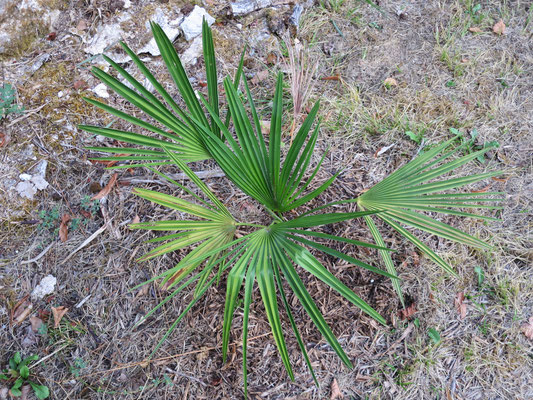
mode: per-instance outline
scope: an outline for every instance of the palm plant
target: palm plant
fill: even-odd
[[[226,119],[223,123],[219,105],[214,49],[210,29],[204,21],[204,51],[208,80],[208,100],[193,91],[172,43],[155,23],[152,28],[164,61],[182,96],[187,109],[182,109],[131,50],[123,44],[124,49],[165,101],[167,106],[112,60],[107,59],[117,72],[133,86],[132,90],[110,75],[97,69],[93,71],[105,84],[159,123],[163,128],[134,117],[100,102],[88,101],[122,119],[165,138],[86,125],[82,129],[142,147],[117,148],[99,147],[91,150],[126,155],[103,157],[107,160],[131,161],[137,166],[144,166],[180,187],[193,197],[192,201],[144,189],[134,189],[137,196],[184,213],[188,219],[132,224],[135,229],[174,232],[150,241],[164,243],[143,256],[144,260],[181,249],[192,248],[174,267],[144,283],[160,280],[168,295],[145,319],[190,285],[196,284],[193,299],[156,346],[156,351],[183,317],[210,287],[225,276],[226,284],[222,346],[224,361],[226,357],[230,331],[239,293],[244,284],[243,353],[244,386],[247,391],[247,372],[246,363],[248,320],[254,286],[256,281],[281,359],[290,377],[294,378],[285,341],[277,298],[279,293],[290,324],[313,378],[317,382],[303,341],[291,312],[283,284],[287,283],[317,328],[346,366],[352,365],[300,278],[298,269],[302,269],[319,279],[378,322],[385,324],[385,319],[322,265],[308,248],[333,256],[391,279],[400,297],[401,291],[390,253],[372,218],[379,218],[413,243],[448,272],[453,272],[446,262],[401,225],[409,225],[468,245],[487,246],[480,240],[414,210],[448,213],[463,216],[479,216],[450,209],[450,207],[472,207],[475,203],[502,200],[492,196],[496,193],[438,194],[434,193],[459,187],[498,174],[489,173],[432,182],[478,156],[473,154],[446,162],[458,149],[443,153],[452,141],[436,147],[418,157],[357,198],[322,205],[293,217],[296,210],[314,200],[332,184],[340,171],[311,191],[312,183],[325,157],[309,172],[320,126],[316,120],[319,106],[317,102],[300,127],[284,156],[282,150],[283,81],[281,73],[277,76],[268,141],[263,137],[256,108],[246,80],[241,78],[242,62],[233,82],[228,77],[223,81],[227,105]],[[212,157],[233,184],[261,204],[271,219],[267,225],[235,220],[228,209],[188,166],[187,162]],[[364,217],[377,244],[373,244],[320,232],[319,226]],[[323,239],[377,249],[384,259],[387,272],[322,243]],[[162,164],[171,164],[182,170],[200,191],[200,196],[153,167]],[[323,212],[330,206],[355,201],[361,210],[356,212]],[[237,92],[242,79],[244,94]]]

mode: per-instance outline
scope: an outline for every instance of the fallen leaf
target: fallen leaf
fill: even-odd
[[[32,303],[28,300],[28,296],[26,296],[18,303],[15,306],[12,313],[12,320],[14,325],[18,325],[25,319],[26,319],[31,312],[33,308]]]
[[[456,296],[454,303],[461,320],[463,320],[466,316],[466,305],[464,302],[465,297],[463,292],[459,292]]]
[[[505,25],[502,19],[500,19],[493,27],[493,32],[496,34],[501,35],[505,33],[506,26]]]
[[[73,84],[74,89],[76,90],[83,89],[81,90],[88,88],[88,85],[86,81],[79,79],[81,80],[76,80]]]
[[[483,188],[479,190],[472,191],[472,193],[482,193],[486,192],[490,189],[491,185],[492,184],[489,184]]]
[[[116,172],[111,178],[106,186],[97,194],[90,199],[93,200],[97,200],[101,199],[109,194],[109,193],[116,182],[118,175]]]
[[[413,258],[413,263],[415,267],[418,267],[420,263],[420,259],[418,253],[415,251],[414,250],[411,254]]]
[[[23,385],[21,389],[21,400],[27,400],[30,392],[30,385]]]
[[[533,340],[533,316],[531,316],[528,321],[528,323],[522,325],[522,330],[527,338],[531,340]]]
[[[269,71],[267,70],[264,70],[257,72],[253,78],[251,79],[251,83],[255,85],[256,85],[260,82],[268,78],[269,74]]]
[[[54,319],[54,328],[58,328],[63,317],[68,311],[68,308],[67,308],[63,306],[58,306],[60,307],[52,307],[52,312]]]
[[[52,41],[56,39],[57,35],[57,33],[55,32],[50,32],[47,36],[46,40]]]
[[[133,224],[140,223],[140,217],[137,215],[136,214],[132,221]]]
[[[469,30],[469,32],[474,33],[482,33],[482,30],[478,27],[471,27],[467,30]]]
[[[2,133],[0,133],[0,147],[6,146],[8,142],[8,138],[6,134]]]
[[[33,331],[34,332],[38,332],[38,331],[43,324],[43,320],[40,318],[36,316],[31,316],[30,319],[31,328]]]
[[[81,32],[85,31],[87,29],[88,25],[87,26],[87,21],[83,19],[81,19],[78,23],[76,27],[77,30]]]
[[[505,178],[501,178],[493,177],[491,179],[498,182],[508,182],[506,181],[510,178],[509,177]]]
[[[263,120],[260,121],[261,131],[263,135],[269,135],[271,125],[271,121]]]
[[[69,214],[64,214],[61,219],[61,221],[59,231],[59,235],[60,239],[62,242],[66,242],[68,237],[68,223],[70,222],[71,218]]]
[[[328,76],[320,78],[321,80],[330,81],[338,81],[340,80],[340,76],[339,75],[335,75],[333,76]]]
[[[384,85],[387,86],[398,86],[398,83],[394,78],[390,77],[384,80]]]
[[[390,149],[396,144],[394,143],[388,146],[381,147],[375,152],[374,157],[375,158],[376,158],[381,155],[388,151]]]
[[[399,310],[398,315],[402,320],[409,319],[417,312],[416,306],[416,302],[412,302],[409,306],[403,309]]]
[[[331,385],[331,393],[330,400],[340,399],[344,398],[344,397],[338,385],[336,378],[334,378]]]
[[[273,65],[277,64],[277,56],[275,53],[271,52],[270,52],[267,57],[266,60],[266,64],[269,65]]]

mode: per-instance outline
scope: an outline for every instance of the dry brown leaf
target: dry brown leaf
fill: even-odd
[[[528,321],[529,322],[522,325],[522,330],[525,335],[528,339],[533,340],[533,316],[531,316]]]
[[[54,320],[54,328],[58,328],[63,317],[68,311],[68,308],[67,308],[63,306],[58,306],[60,307],[52,307],[52,312]]]
[[[469,30],[469,32],[474,33],[482,33],[482,30],[478,27],[471,27],[467,30]]]
[[[8,142],[8,136],[7,138],[6,134],[0,132],[0,147],[1,147],[5,146]]]
[[[273,65],[277,64],[277,56],[275,53],[271,52],[272,53],[269,53],[266,59],[266,64],[269,65]]]
[[[331,393],[330,400],[341,399],[344,397],[338,385],[336,378],[334,378],[331,385]]]
[[[458,292],[454,301],[456,309],[460,316],[460,319],[463,320],[466,316],[466,309],[467,311],[466,305],[464,302],[465,297],[463,292]]]
[[[81,19],[78,23],[76,27],[77,30],[81,32],[85,31],[88,27],[87,21],[83,19]]]
[[[387,86],[398,86],[398,83],[394,78],[390,77],[384,80],[384,85]]]
[[[340,76],[338,75],[334,75],[332,76],[328,76],[320,78],[321,80],[330,81],[338,81],[340,80]]]
[[[251,82],[253,85],[257,85],[260,82],[268,78],[269,74],[269,71],[267,70],[264,70],[257,72],[253,78],[252,77]]]
[[[119,175],[116,172],[111,178],[106,186],[97,194],[90,199],[95,200],[99,200],[108,195],[112,188],[115,184]]]
[[[261,131],[263,135],[269,135],[271,125],[271,121],[266,120],[262,120],[260,121]]]
[[[77,90],[81,89],[82,90],[87,88],[88,86],[87,82],[81,79],[80,80],[76,80],[73,84],[74,89]]]
[[[62,242],[66,242],[68,237],[68,223],[70,222],[71,218],[69,214],[64,214],[61,219],[61,221],[59,231],[59,235],[60,239]]]
[[[36,316],[31,316],[30,319],[31,328],[33,331],[34,332],[38,332],[38,331],[43,324],[43,320]]]
[[[475,190],[471,192],[473,193],[482,193],[487,192],[490,188],[492,184],[489,184],[483,188],[479,190]]]
[[[409,319],[417,312],[416,305],[416,304],[414,301],[412,304],[407,307],[403,309],[401,309],[398,313],[398,315],[402,320]]]
[[[15,307],[12,314],[12,320],[14,325],[18,325],[19,324],[28,317],[28,316],[31,312],[33,308],[33,307],[32,303],[28,300],[27,301],[28,296],[26,296],[23,300],[18,303]]]
[[[493,32],[496,34],[501,35],[505,33],[506,26],[505,25],[502,19],[500,19],[493,27]]]

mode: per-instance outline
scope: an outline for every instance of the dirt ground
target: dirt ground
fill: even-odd
[[[282,316],[296,378],[292,383],[283,368],[260,301],[252,305],[249,330],[249,387],[251,399],[332,399],[334,379],[346,399],[533,399],[533,342],[526,337],[522,327],[533,314],[533,23],[533,7],[529,1],[379,1],[379,8],[356,0],[327,0],[306,5],[297,34],[317,68],[309,104],[320,98],[322,122],[319,153],[330,149],[318,182],[344,167],[336,183],[317,202],[354,197],[409,160],[425,145],[451,138],[449,127],[476,136],[474,147],[497,140],[499,147],[489,152],[483,163],[476,161],[463,168],[464,174],[505,169],[505,180],[481,182],[473,190],[501,190],[508,193],[504,211],[491,213],[502,219],[491,223],[448,217],[441,219],[494,245],[492,251],[481,251],[430,237],[425,241],[456,269],[460,277],[452,278],[391,232],[386,235],[387,244],[399,250],[394,258],[403,287],[416,311],[408,321],[399,317],[400,306],[389,280],[326,257],[325,266],[390,321],[386,328],[377,324],[324,285],[302,273],[302,279],[354,365],[353,371],[345,368],[292,296],[293,312],[321,386],[315,386],[290,330],[288,318]],[[155,245],[143,243],[156,235],[127,228],[137,216],[142,222],[170,218],[167,210],[132,195],[134,185],[179,194],[179,189],[167,186],[148,170],[119,171],[118,183],[104,200],[94,203],[90,199],[114,174],[87,159],[94,155],[84,147],[102,145],[102,140],[77,129],[76,124],[108,125],[114,119],[82,101],[83,96],[96,97],[91,90],[99,83],[88,71],[89,62],[81,38],[94,35],[99,24],[109,24],[124,12],[121,5],[99,0],[61,1],[53,40],[44,31],[15,55],[0,60],[2,81],[14,84],[25,113],[0,120],[0,130],[5,136],[0,152],[0,364],[3,369],[15,351],[39,355],[40,360],[31,370],[35,380],[50,387],[52,399],[242,399],[242,309],[237,309],[232,331],[229,362],[222,364],[221,337],[225,284],[211,288],[149,362],[145,360],[193,295],[185,290],[137,329],[131,327],[166,296],[156,283],[132,290],[135,286],[173,266],[184,254],[171,254],[141,263],[134,261]],[[285,68],[278,36],[294,6],[285,2],[241,17],[230,16],[226,3],[207,0],[203,6],[217,21],[213,28],[220,75],[233,74],[244,44],[249,44],[244,73],[249,77],[262,76],[251,88],[263,110],[269,109],[276,71]],[[261,218],[262,211],[223,178],[211,178],[206,181],[238,217]],[[50,185],[31,200],[23,199],[8,187],[43,160],[48,162],[45,178]],[[32,303],[30,313],[17,325],[11,319],[12,313],[47,274],[58,278],[54,293]],[[186,12],[184,1],[132,2],[129,12],[140,20],[156,6]],[[332,232],[368,241],[372,240],[361,221],[333,225]],[[198,91],[204,78],[202,57],[187,69]],[[353,248],[354,257],[381,267],[377,254]],[[57,238],[62,215],[72,216],[66,242]],[[157,56],[147,62],[163,82],[170,82]],[[52,306],[69,308],[58,327],[53,327]],[[109,103],[135,114],[135,110],[110,91]],[[459,293],[465,294],[466,313],[463,320],[454,302]],[[129,34],[133,43],[144,26],[132,24]],[[45,53],[48,60],[34,72],[27,71]],[[181,35],[175,42],[180,53],[190,46]],[[32,316],[45,322],[35,333],[29,321]],[[501,18],[506,30],[499,36],[492,28]],[[213,170],[212,162],[196,163],[195,170]],[[435,344],[427,330],[438,330],[441,340]],[[87,22],[82,36],[75,34],[82,19]],[[266,28],[275,33],[257,39]],[[117,121],[113,127],[129,127]]]

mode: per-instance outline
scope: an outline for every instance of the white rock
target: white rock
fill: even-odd
[[[37,190],[33,184],[31,182],[27,181],[21,181],[16,185],[15,189],[19,194],[22,197],[24,197],[30,200],[33,200],[34,195],[36,194]]]
[[[201,34],[202,30],[202,26],[203,18],[205,18],[210,27],[215,21],[213,17],[209,15],[205,9],[196,5],[193,10],[183,21],[180,26],[185,36],[185,39],[188,41],[192,39]]]
[[[32,177],[31,181],[37,190],[43,190],[47,188],[49,184],[49,183],[41,176],[36,175]]]
[[[103,53],[106,48],[118,42],[122,38],[123,32],[119,24],[110,24],[108,25],[100,26],[97,34],[93,37],[89,43],[89,46],[85,50],[85,52],[94,55]]]
[[[198,57],[202,54],[202,40],[201,36],[197,36],[191,43],[190,47],[179,57],[184,65],[195,65]]]
[[[57,282],[56,278],[52,275],[48,275],[43,278],[39,284],[33,290],[31,295],[32,299],[41,299],[50,294],[54,292],[55,286]]]
[[[273,0],[241,0],[234,3],[231,3],[231,7],[233,15],[236,16],[245,15],[254,11],[271,6],[273,4]]]
[[[19,175],[19,178],[24,181],[28,181],[31,180],[32,176],[32,175],[24,173]]]
[[[64,96],[64,92],[62,91],[61,91],[57,93],[57,97],[60,98],[62,98]]]
[[[124,3],[123,8],[125,9],[129,9],[131,6],[131,1],[129,0],[124,0]]]
[[[105,84],[101,83],[102,84],[99,84],[94,88],[91,90],[98,96],[104,98],[109,98],[109,94],[107,91],[107,87]]]
[[[161,8],[157,8],[154,13],[151,17],[150,20],[160,25],[162,29],[172,42],[179,36],[179,25],[184,20],[182,16],[171,21],[169,21],[169,18]],[[153,38],[137,52],[140,53],[148,53],[154,56],[158,56],[161,54],[154,38]],[[150,25],[148,20],[145,25],[148,30],[151,30]]]

